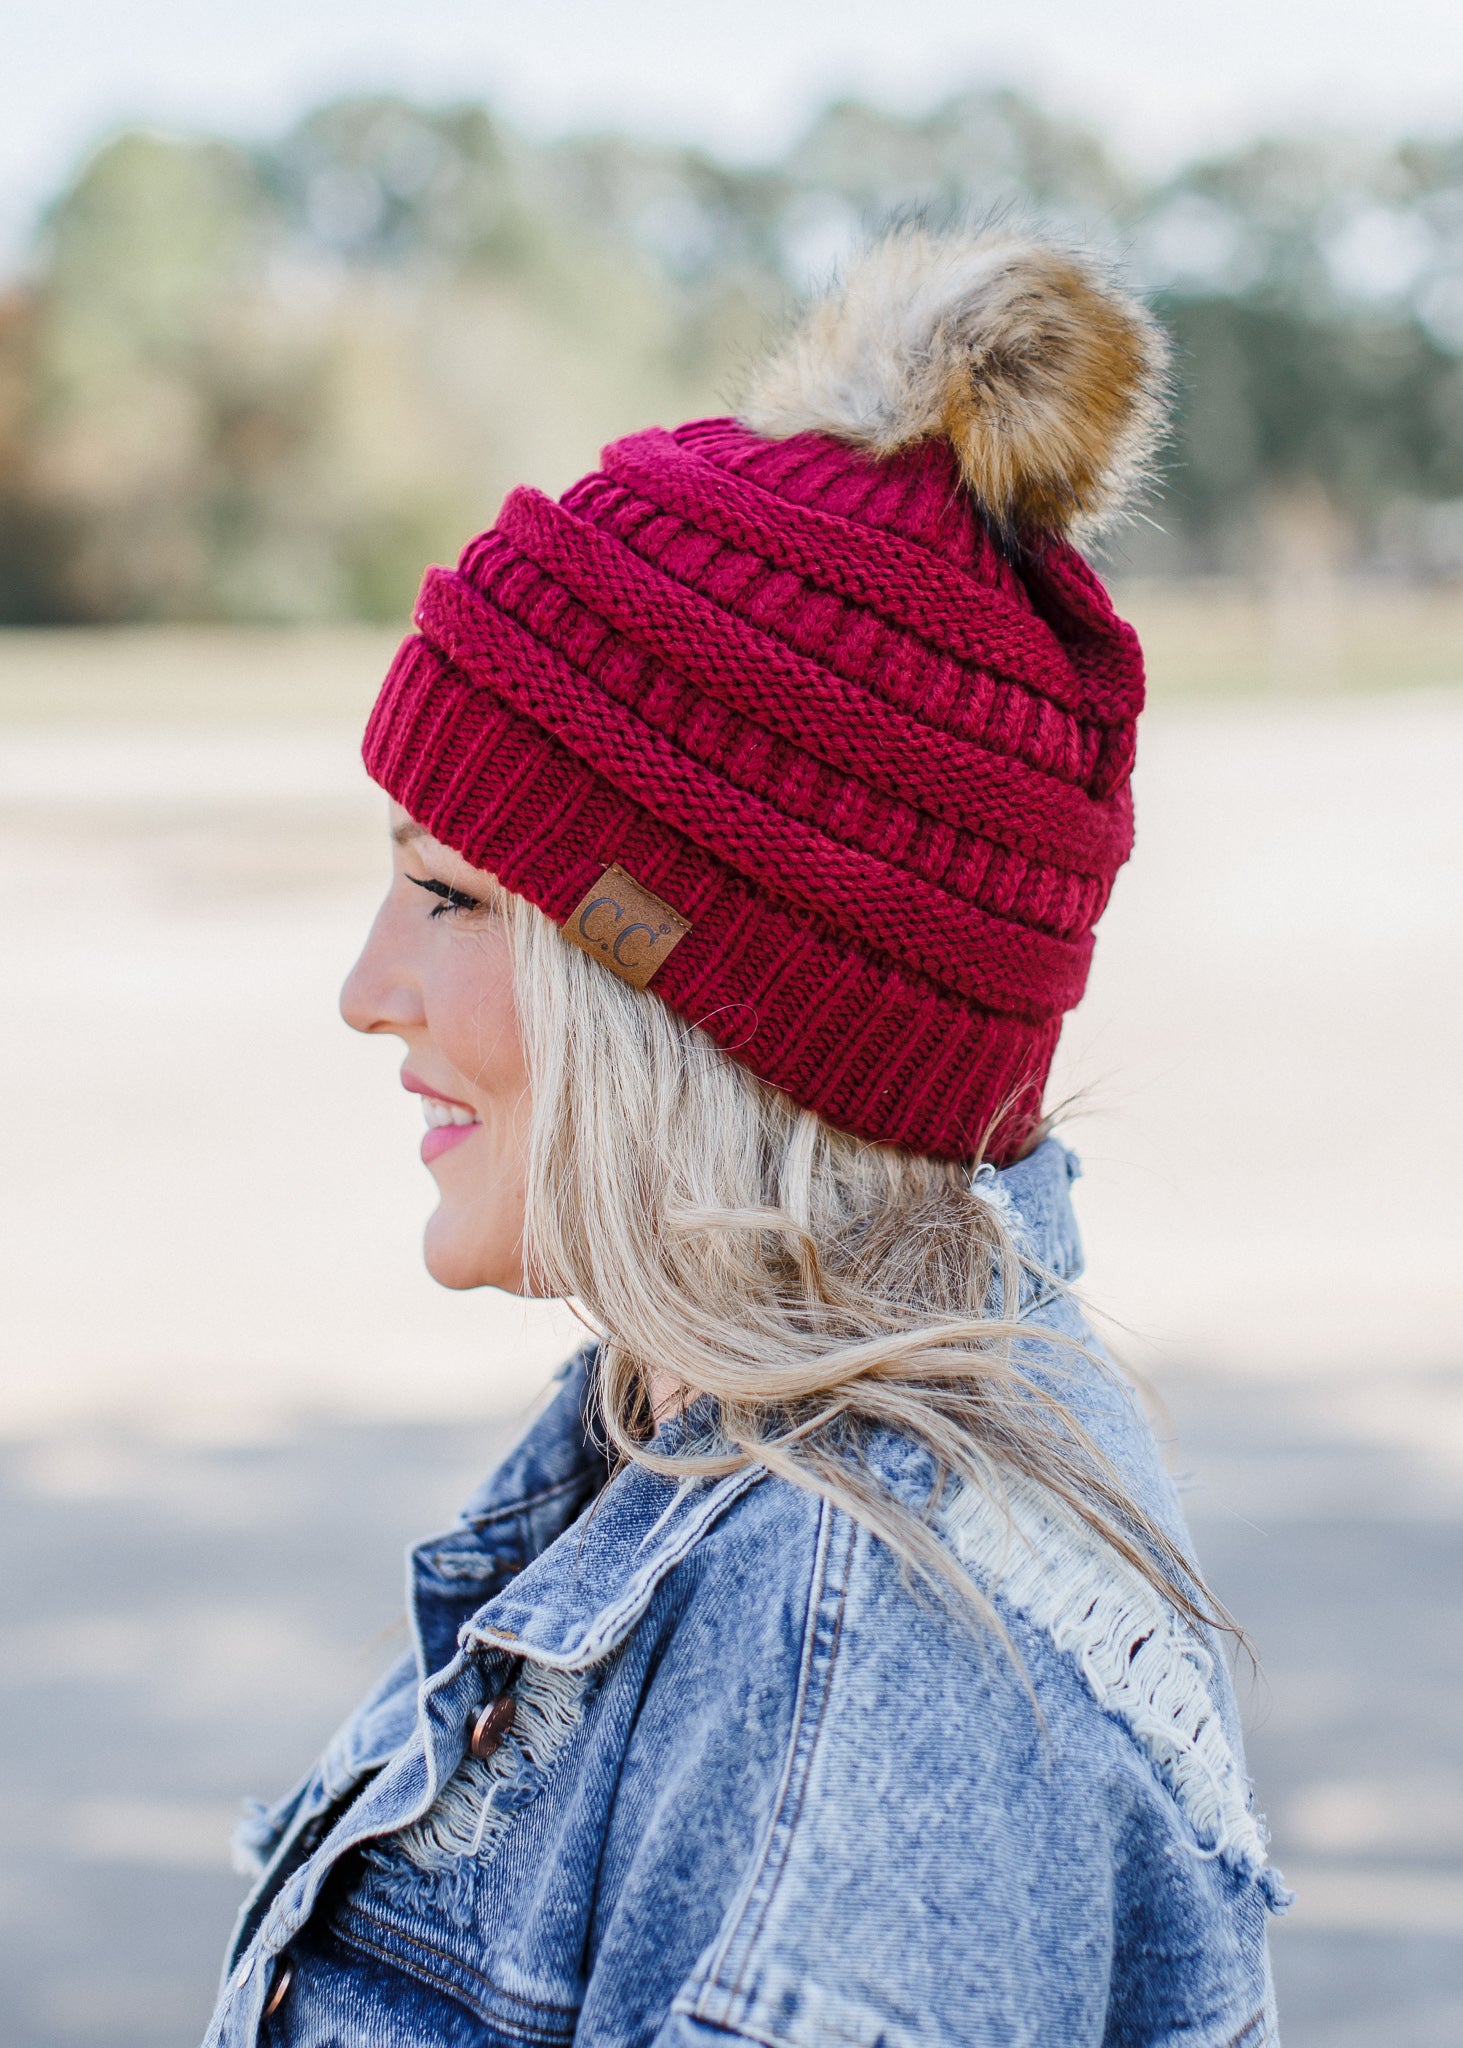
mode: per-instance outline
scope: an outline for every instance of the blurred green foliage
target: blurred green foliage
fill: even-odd
[[[779,163],[751,169],[610,134],[532,145],[476,106],[431,111],[386,98],[323,107],[267,149],[131,131],[102,146],[47,215],[32,276],[0,300],[0,618],[13,623],[158,619],[285,621],[401,618],[427,560],[449,558],[517,480],[562,488],[614,433],[727,405],[755,338],[867,228],[900,213],[944,219],[1011,213],[1110,249],[1154,296],[1177,339],[1181,402],[1162,496],[1114,547],[1118,567],[1164,573],[1259,570],[1293,558],[1441,577],[1463,574],[1463,145],[1366,149],[1337,140],[1269,142],[1140,188],[1092,136],[1008,93],[977,93],[908,120],[853,102],[830,107]]]

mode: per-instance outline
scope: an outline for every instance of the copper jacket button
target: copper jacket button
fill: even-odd
[[[473,1757],[484,1761],[495,1753],[513,1726],[517,1703],[512,1695],[503,1695],[487,1704],[474,1721],[469,1741],[469,1750]]]
[[[263,2018],[268,2019],[279,2009],[290,1987],[293,1976],[293,1970],[290,1964],[284,1963],[278,1971],[275,1981],[264,2009]]]

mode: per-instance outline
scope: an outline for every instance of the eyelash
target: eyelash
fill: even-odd
[[[480,910],[485,907],[479,900],[434,879],[424,879],[413,876],[406,876],[413,884],[443,899],[429,913],[430,918],[435,919],[444,915],[473,910]]]

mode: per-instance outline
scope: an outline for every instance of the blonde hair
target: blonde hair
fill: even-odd
[[[997,1204],[980,1193],[975,1161],[950,1163],[867,1142],[835,1129],[758,1079],[652,994],[630,988],[562,939],[555,926],[521,896],[502,902],[514,956],[515,998],[532,1091],[525,1256],[534,1292],[575,1297],[603,1335],[598,1387],[603,1433],[614,1455],[675,1474],[728,1472],[754,1463],[847,1509],[923,1579],[953,1591],[1006,1634],[939,1534],[934,1515],[950,1477],[1001,1501],[1005,1476],[1023,1474],[1064,1504],[1193,1622],[1215,1622],[1214,1606],[1188,1562],[1127,1492],[1115,1470],[1051,1388],[1053,1347],[1081,1345],[990,1308],[1016,1303],[1031,1271]],[[869,1426],[893,1429],[930,1453],[935,1479],[923,1513],[896,1501],[857,1453]],[[717,1403],[717,1432],[667,1456],[653,1447],[652,1387],[680,1406],[707,1395]],[[1020,1365],[1014,1347],[1038,1334],[1044,1349],[1039,1381]]]

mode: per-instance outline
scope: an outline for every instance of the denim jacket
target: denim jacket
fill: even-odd
[[[412,1554],[413,1649],[349,1719],[303,1784],[244,1831],[260,1874],[240,1921],[208,2048],[407,2048],[407,2044],[593,2044],[593,2048],[971,2048],[975,2046],[1254,2048],[1277,2040],[1267,1959],[1266,1916],[1286,1903],[1252,1811],[1225,1663],[1135,1572],[1046,1494],[1013,1478],[1004,1504],[948,1487],[938,1510],[943,1537],[998,1609],[1009,1643],[917,1585],[883,1544],[811,1492],[752,1470],[677,1484],[632,1465],[610,1477],[585,1422],[593,1353],[570,1362],[557,1396],[448,1532]],[[1063,1373],[1062,1392],[1145,1510],[1187,1552],[1179,1508],[1132,1394],[1110,1369],[1039,1342],[1043,1328],[1083,1333],[1067,1282],[1081,1270],[1068,1186],[1076,1161],[1051,1139],[1024,1161],[982,1181],[1048,1279],[1026,1286],[1027,1368]],[[929,1499],[931,1468],[906,1440],[889,1437],[867,1449],[886,1486],[915,1505]]]

